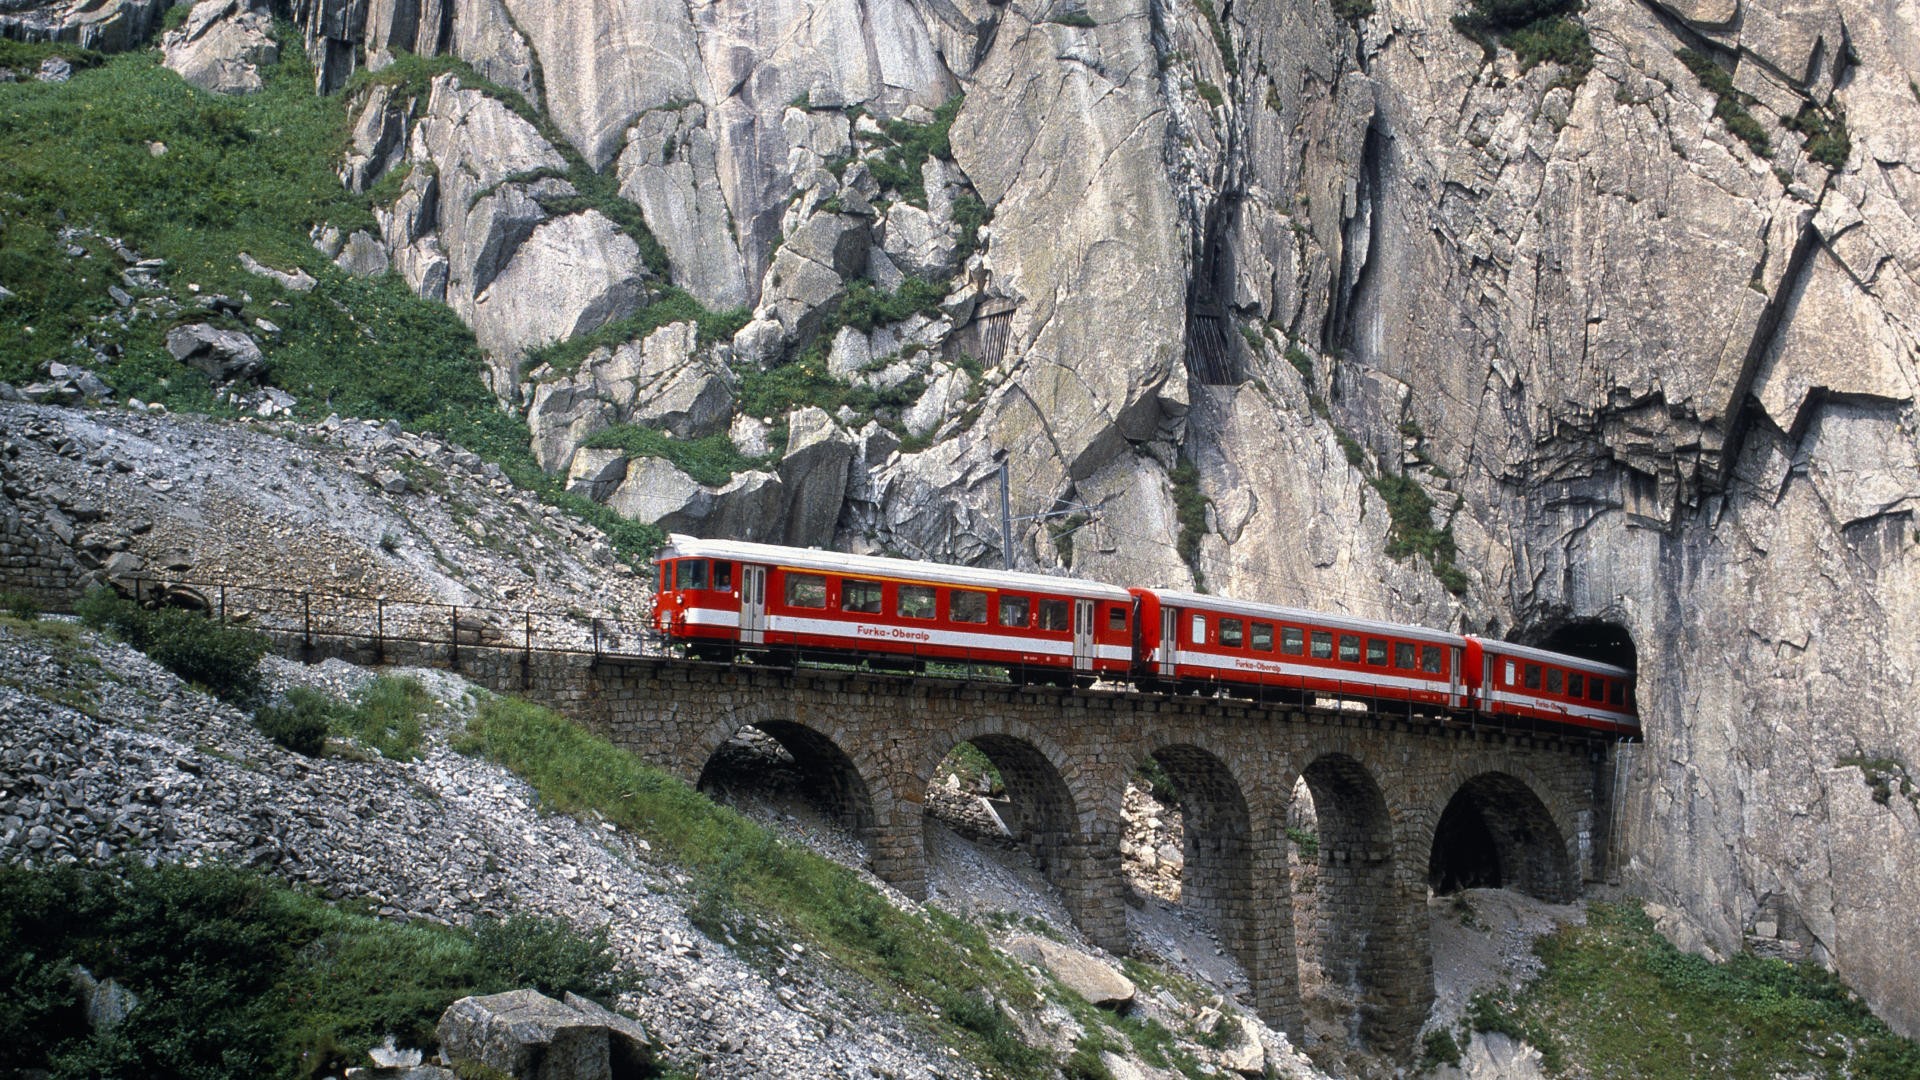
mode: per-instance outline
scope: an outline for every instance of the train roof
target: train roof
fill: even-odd
[[[1507,642],[1477,638],[1485,650],[1496,655],[1509,655],[1578,669],[1599,674],[1629,679],[1635,674],[1627,669],[1595,660]]]
[[[715,558],[782,565],[803,569],[892,578],[908,578],[987,589],[1061,593],[1091,599],[1130,601],[1131,595],[1124,589],[1104,583],[1075,578],[844,553],[750,542],[702,539],[674,533],[657,558]]]
[[[1219,596],[1169,590],[1149,589],[1164,603],[1183,608],[1196,608],[1242,615],[1253,618],[1282,620],[1305,625],[1383,634],[1453,646],[1464,645],[1466,639],[1460,635],[1417,626],[1240,600]]]

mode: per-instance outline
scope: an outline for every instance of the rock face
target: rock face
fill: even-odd
[[[199,0],[180,28],[165,35],[161,43],[163,63],[189,82],[211,92],[229,94],[252,93],[264,86],[258,65],[276,62],[280,53],[270,34],[271,18],[264,10],[255,10],[244,0]]]
[[[1135,996],[1134,984],[1110,965],[1093,956],[1037,936],[1027,935],[1013,938],[1007,945],[1008,953],[1042,967],[1069,989],[1096,1006],[1123,1009]]]

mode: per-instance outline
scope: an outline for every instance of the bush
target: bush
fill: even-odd
[[[952,155],[949,137],[951,126],[964,100],[963,95],[957,95],[936,108],[932,122],[921,124],[900,120],[885,121],[882,130],[893,142],[879,159],[869,161],[869,171],[883,187],[896,191],[907,201],[923,208],[927,205],[922,167],[929,156],[950,160]]]
[[[287,692],[285,706],[264,706],[256,711],[254,721],[257,728],[275,743],[285,748],[309,757],[320,756],[324,749],[327,736],[334,723],[333,715],[339,703],[325,695],[304,687],[294,687]]]
[[[1578,84],[1592,68],[1594,54],[1588,29],[1573,17],[1580,9],[1579,0],[1470,0],[1471,11],[1454,16],[1453,27],[1478,42],[1490,59],[1497,45],[1503,44],[1512,49],[1525,71],[1543,62],[1555,62],[1567,69],[1566,83]]]
[[[1198,586],[1204,590],[1204,579],[1198,563],[1200,542],[1206,533],[1206,510],[1208,501],[1200,489],[1198,469],[1190,462],[1182,461],[1177,464],[1170,477],[1177,518],[1180,528],[1176,543],[1177,551],[1192,572]]]
[[[11,616],[26,622],[37,621],[43,612],[43,608],[38,599],[31,594],[21,591],[9,591],[0,594],[0,604]]]
[[[104,587],[95,587],[84,596],[78,606],[83,622],[94,628],[110,631],[179,677],[230,701],[244,698],[256,691],[259,679],[258,662],[268,649],[268,640],[261,634],[216,622],[204,614],[171,607],[148,610]]]
[[[768,463],[742,455],[727,434],[721,433],[690,440],[676,439],[664,432],[635,424],[620,424],[600,431],[589,437],[583,445],[592,448],[619,449],[630,457],[654,457],[666,459],[697,482],[712,486],[724,485],[738,472],[759,467]]]
[[[516,914],[503,921],[485,917],[474,924],[474,938],[484,981],[516,987],[532,987],[555,999],[569,992],[606,1000],[631,987],[631,981],[618,974],[606,926],[584,937],[562,920]]]
[[[457,998],[535,985],[544,990],[605,994],[627,986],[614,972],[603,935],[582,937],[551,921],[520,917],[478,933],[432,924],[399,924],[351,913],[255,873],[223,867],[127,864],[106,870],[0,868],[0,957],[0,1073],[47,1068],[59,1080],[99,1075],[196,1077],[321,1076],[364,1061],[366,1050],[390,1033],[403,1045],[430,1047],[438,1015]],[[68,972],[77,964],[132,991],[141,1001],[125,1023],[110,1033],[93,1033],[79,1010]]]
[[[1674,54],[1716,98],[1714,116],[1722,121],[1729,131],[1748,145],[1753,152],[1762,157],[1770,156],[1772,150],[1769,135],[1748,109],[1756,100],[1734,88],[1731,76],[1708,56],[1691,49],[1680,49]]]
[[[1458,1066],[1462,1059],[1461,1049],[1451,1033],[1444,1029],[1429,1031],[1422,1040],[1422,1052],[1417,1067],[1422,1072],[1430,1072],[1444,1065]]]

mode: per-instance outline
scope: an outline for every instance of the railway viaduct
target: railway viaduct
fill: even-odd
[[[1567,902],[1605,874],[1611,770],[1609,743],[1577,734],[1479,729],[1365,708],[1268,705],[1229,698],[1172,697],[1120,690],[1037,688],[833,670],[462,648],[456,662],[467,677],[542,701],[693,784],[723,744],[751,725],[786,747],[824,805],[864,838],[874,874],[911,896],[924,897],[928,886],[923,801],[941,758],[964,740],[991,758],[1007,785],[1007,825],[1063,896],[1083,935],[1111,951],[1127,952],[1126,887],[1121,868],[1122,801],[1129,777],[1151,757],[1159,762],[1181,793],[1185,826],[1182,904],[1208,922],[1249,973],[1255,1006],[1269,1022],[1299,1035],[1303,1025],[1299,956],[1316,956],[1322,977],[1359,1003],[1348,1027],[1355,1041],[1394,1052],[1410,1049],[1433,995],[1427,907],[1430,868],[1456,856],[1451,837],[1464,821],[1482,860],[1490,857],[1502,884],[1550,901]],[[1319,867],[1313,925],[1295,926],[1285,822],[1298,780],[1311,792],[1318,823]],[[443,654],[394,660],[448,661]]]

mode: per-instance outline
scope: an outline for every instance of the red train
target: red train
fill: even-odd
[[[1259,696],[1330,695],[1409,703],[1433,712],[1569,724],[1627,736],[1639,733],[1631,673],[1619,667],[1543,650],[1417,627],[1169,590],[1119,587],[1085,580],[674,535],[656,558],[655,628],[699,655],[729,656],[742,647],[911,669],[933,661],[1006,667],[1015,679],[1087,685],[1098,679],[1129,682],[1153,691],[1222,691]]]

